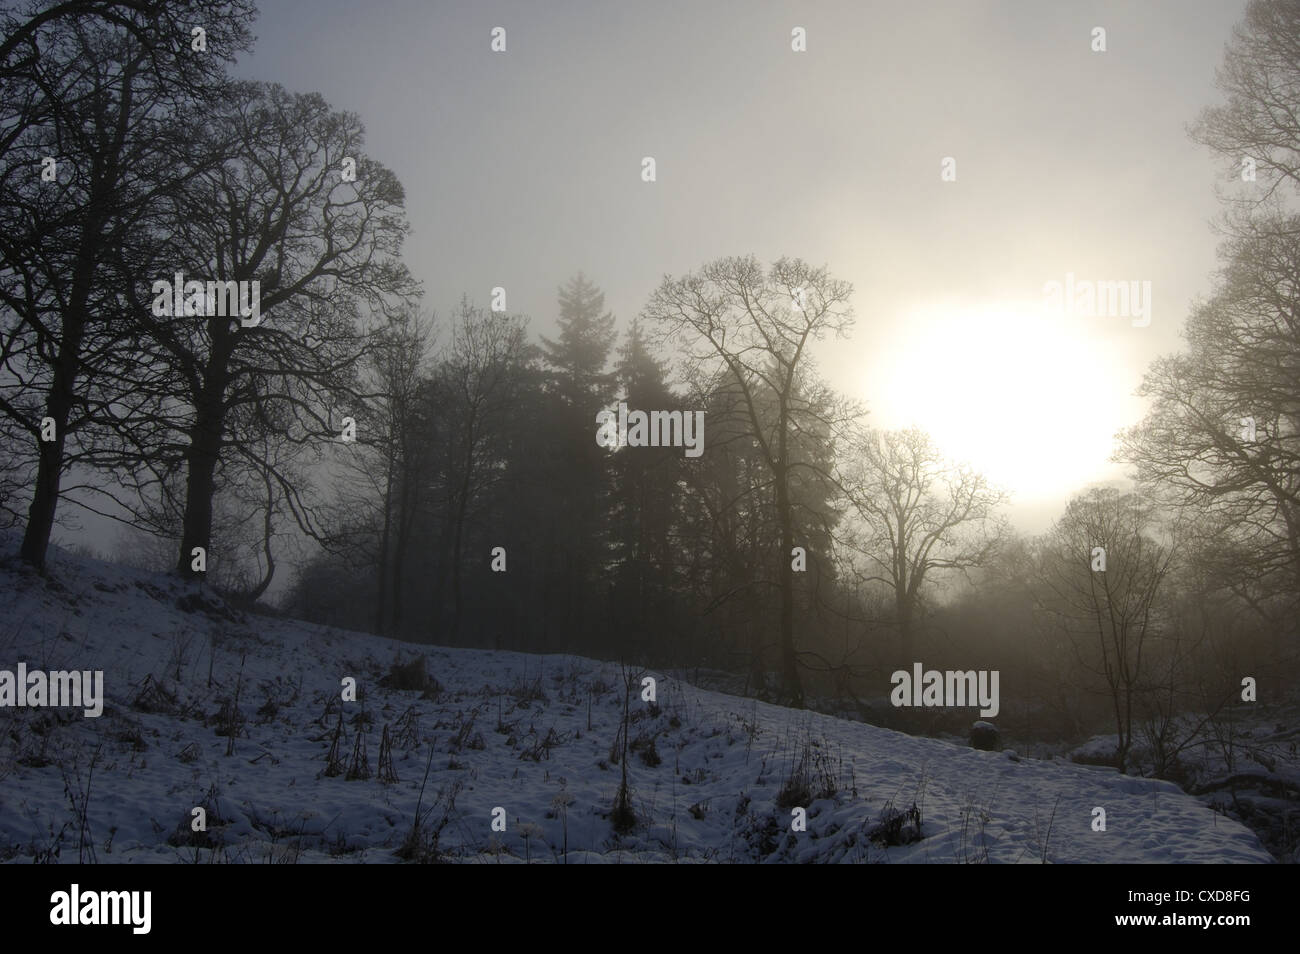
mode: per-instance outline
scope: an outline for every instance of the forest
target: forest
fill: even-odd
[[[1191,135],[1253,190],[1222,198],[1220,263],[1211,294],[1186,309],[1181,350],[1153,361],[1141,381],[1146,414],[1115,435],[1113,455],[1131,474],[1124,485],[1079,485],[1046,533],[1025,534],[1006,518],[1009,491],[948,452],[921,427],[877,427],[870,407],[830,386],[819,361],[855,333],[870,293],[799,257],[760,258],[743,247],[660,278],[636,314],[613,314],[597,274],[557,274],[550,316],[509,310],[507,286],[460,290],[456,308],[439,313],[402,253],[410,228],[405,187],[381,157],[367,153],[362,119],[315,94],[236,77],[231,65],[251,48],[254,7],[245,0],[20,2],[4,11],[0,63],[0,518],[21,537],[18,559],[39,573],[63,524],[89,514],[122,527],[115,544],[85,544],[110,561],[177,574],[246,609],[439,646],[570,654],[676,670],[733,692],[927,734],[966,731],[973,711],[890,706],[890,673],[914,666],[1000,672],[1002,732],[1043,742],[1112,735],[1108,765],[1177,779],[1182,756],[1242,705],[1295,687],[1300,561],[1300,163],[1300,4],[1256,0],[1228,46],[1220,78],[1226,102],[1203,110]],[[639,411],[654,437],[627,427]]]

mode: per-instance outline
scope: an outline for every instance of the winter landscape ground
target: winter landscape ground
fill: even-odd
[[[1119,775],[1114,769],[981,750],[697,688],[664,672],[633,672],[629,694],[619,664],[581,658],[428,647],[236,611],[191,584],[57,552],[47,578],[7,561],[0,568],[0,668],[104,670],[104,710],[97,719],[70,708],[0,708],[0,858],[8,862],[458,862],[880,862],[884,863],[1265,862],[1272,860],[1253,831],[1165,781]],[[611,817],[625,762],[635,820],[619,835]],[[421,659],[431,680],[423,691],[380,685],[418,672]],[[644,676],[656,679],[656,703],[641,701]],[[341,702],[346,677],[356,679],[358,701]],[[806,808],[807,831],[791,831],[796,808]],[[1096,808],[1105,809],[1106,831],[1093,830]],[[194,832],[195,808],[202,808],[207,831]],[[627,705],[627,757],[620,737]]]

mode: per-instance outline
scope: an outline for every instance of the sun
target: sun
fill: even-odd
[[[1116,467],[1108,462],[1115,432],[1129,420],[1132,403],[1128,366],[1113,353],[1116,339],[1097,324],[1103,319],[1071,319],[1050,315],[1039,302],[1007,302],[971,308],[929,307],[912,312],[879,356],[876,379],[868,387],[875,426],[896,427],[915,425],[929,432],[947,455],[972,465],[1021,500],[1060,496],[1114,474]]]

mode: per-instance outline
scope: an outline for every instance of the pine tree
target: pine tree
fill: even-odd
[[[590,409],[592,414],[613,383],[613,376],[605,372],[613,342],[614,315],[605,310],[605,297],[598,287],[580,272],[558,290],[560,334],[558,340],[542,338],[545,361],[555,370],[555,389],[567,403],[585,412]]]
[[[591,596],[607,592],[604,539],[607,532],[605,515],[608,492],[607,453],[595,443],[596,415],[611,399],[615,377],[606,371],[613,342],[614,315],[605,310],[603,292],[580,273],[559,289],[559,339],[543,339],[544,357],[551,370],[551,404],[547,407],[546,426],[552,436],[547,443],[553,455],[548,462],[551,502],[548,525],[542,532],[551,552],[548,614],[563,632],[593,649],[605,643],[593,637],[604,608]]]
[[[671,446],[617,449],[611,459],[610,547],[614,562],[614,596],[616,617],[628,621],[629,650],[664,655],[664,639],[670,630],[672,556],[669,537],[675,520],[681,451]],[[681,404],[667,385],[665,369],[650,350],[638,320],[634,321],[620,350],[616,376],[622,398],[630,410],[674,410]]]

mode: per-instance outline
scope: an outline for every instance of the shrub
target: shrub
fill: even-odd
[[[442,691],[441,685],[427,673],[424,656],[417,656],[405,664],[397,660],[392,664],[387,675],[380,679],[379,685],[384,688],[406,691],[419,691],[427,697],[432,698]]]

